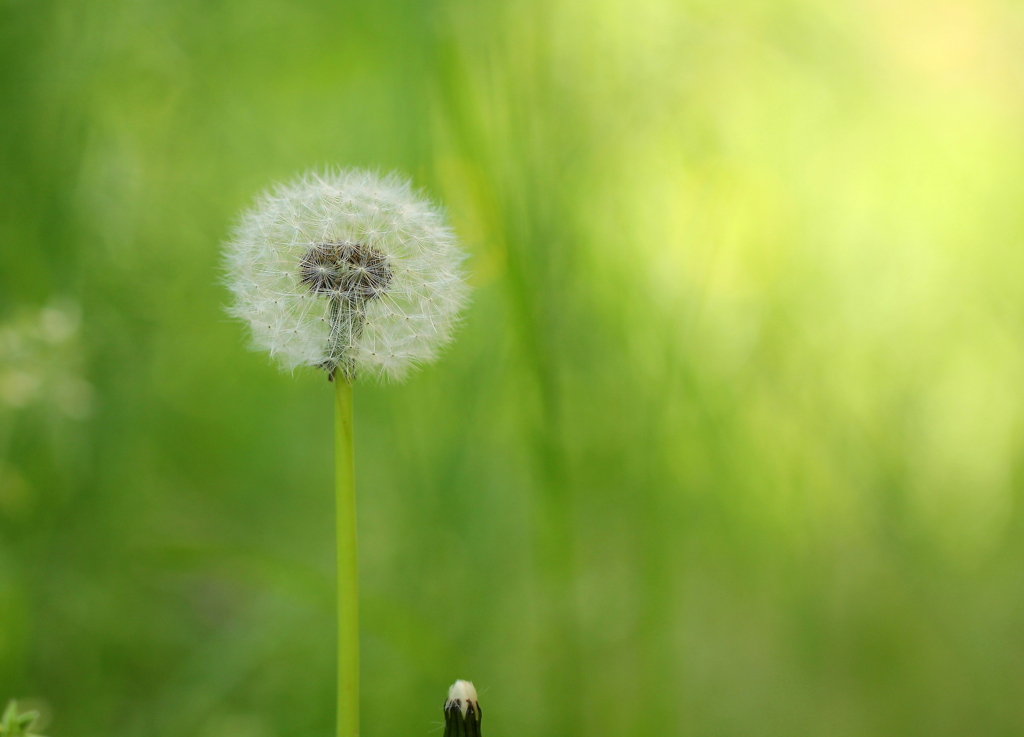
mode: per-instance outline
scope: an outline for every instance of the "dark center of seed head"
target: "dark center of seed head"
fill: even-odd
[[[314,293],[329,295],[344,301],[363,302],[379,297],[391,282],[393,275],[386,256],[368,244],[343,242],[316,244],[310,247],[303,256],[299,268],[300,281]]]

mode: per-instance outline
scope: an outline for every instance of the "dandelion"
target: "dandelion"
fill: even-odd
[[[350,381],[358,375],[401,379],[411,367],[430,361],[448,340],[467,295],[461,266],[464,256],[439,209],[413,191],[409,182],[393,174],[383,178],[366,171],[344,170],[324,173],[308,173],[267,192],[241,218],[227,247],[228,285],[236,298],[230,312],[249,324],[255,345],[270,352],[286,370],[305,365],[322,368],[332,377],[337,369]]]
[[[322,368],[335,383],[338,616],[338,737],[356,737],[359,733],[359,630],[352,403],[352,383],[359,377],[402,379],[413,366],[432,360],[449,339],[468,292],[461,269],[464,256],[439,209],[413,191],[408,181],[393,174],[383,177],[366,171],[342,170],[305,174],[264,194],[241,218],[226,247],[227,284],[235,298],[229,312],[248,323],[256,346],[268,351],[285,370],[305,366]]]
[[[480,737],[481,729],[482,713],[477,696],[476,690],[472,682],[458,679],[449,689],[447,699],[444,706],[445,722],[444,737]]]

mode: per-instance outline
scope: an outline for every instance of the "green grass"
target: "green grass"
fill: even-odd
[[[218,244],[259,188],[311,166],[333,164],[401,169],[447,207],[470,252],[476,292],[458,340],[441,361],[400,386],[358,386],[355,399],[362,597],[363,735],[425,735],[439,727],[446,686],[459,677],[477,683],[490,737],[1011,735],[1024,721],[1024,422],[1024,241],[1020,10],[1012,1],[917,3],[565,0],[336,3],[102,1],[3,3],[0,11],[0,321],[24,331],[53,299],[80,305],[81,329],[17,369],[46,379],[29,402],[0,341],[0,695],[53,715],[44,734],[122,737],[325,737],[333,733],[335,657],[331,386],[318,371],[281,376],[223,313]],[[92,399],[69,406],[62,386]]]

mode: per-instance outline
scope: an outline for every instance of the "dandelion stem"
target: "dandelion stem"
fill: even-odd
[[[341,371],[335,371],[336,463],[337,570],[338,590],[338,696],[337,737],[359,737],[359,632],[358,609],[358,573],[353,438],[352,385]]]

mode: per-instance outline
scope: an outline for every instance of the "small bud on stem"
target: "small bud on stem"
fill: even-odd
[[[445,728],[444,737],[480,737],[482,714],[474,685],[470,681],[458,680],[449,688],[448,697],[444,705],[445,721]]]

